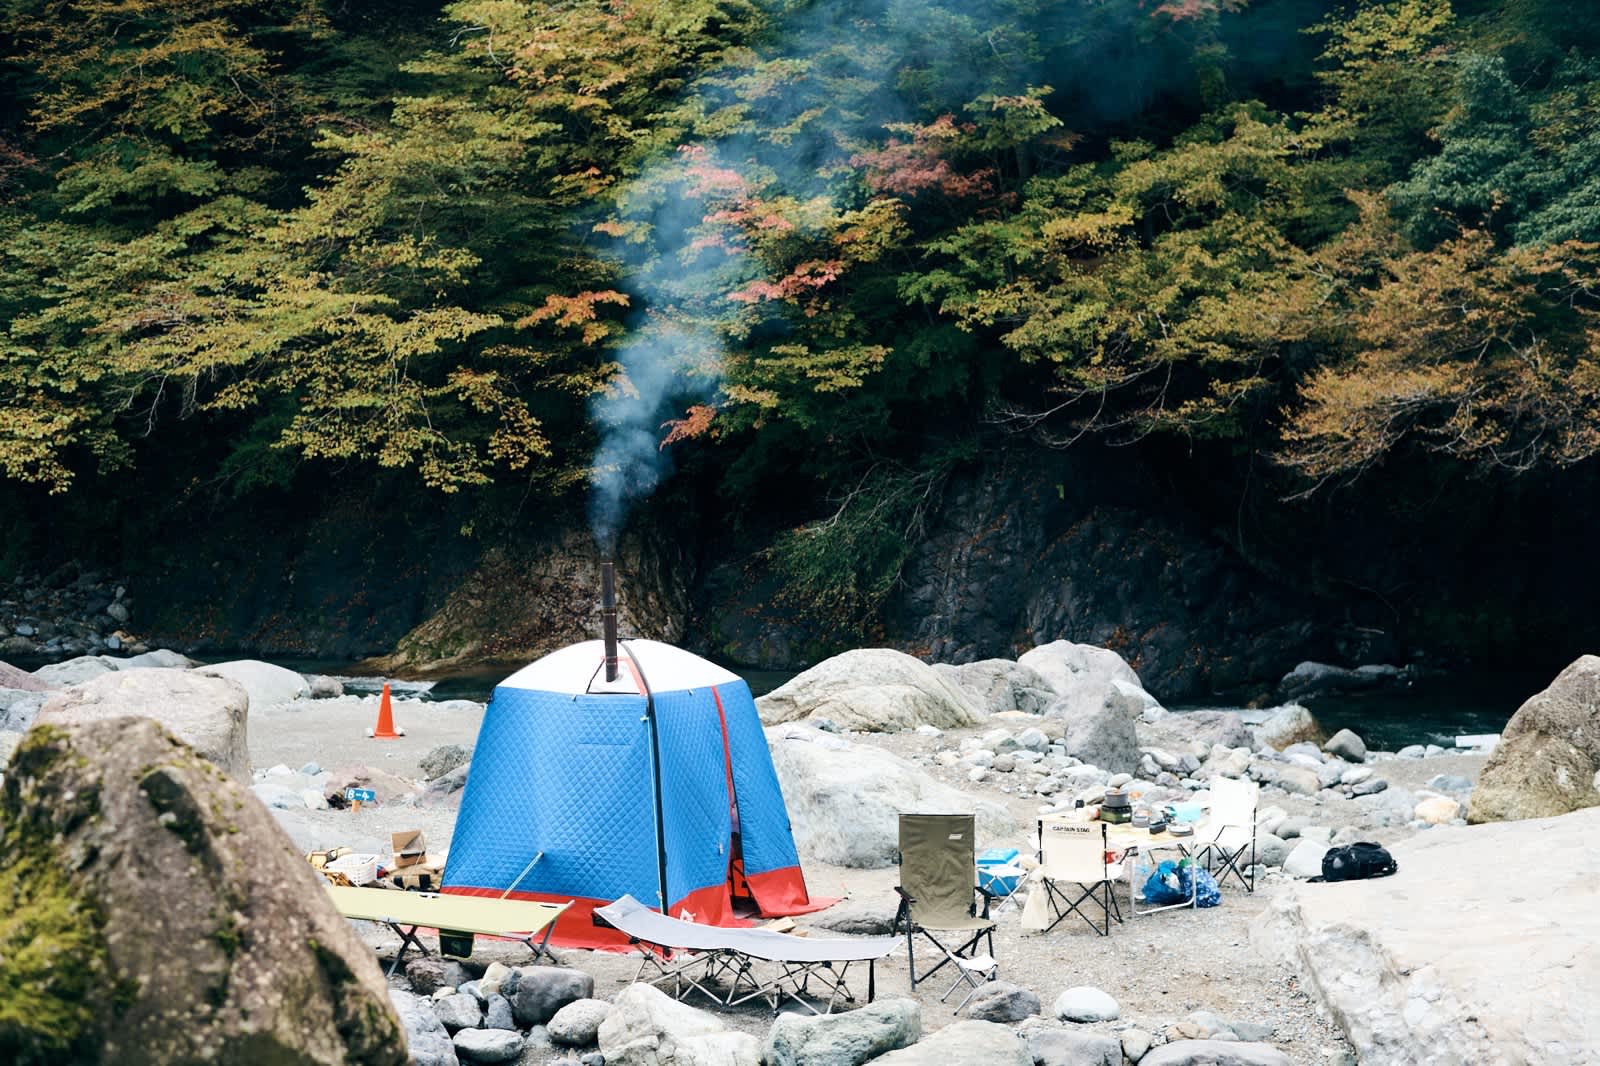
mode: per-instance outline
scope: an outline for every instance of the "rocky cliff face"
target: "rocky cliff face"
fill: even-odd
[[[439,673],[465,665],[495,661],[520,664],[572,643],[600,637],[600,557],[587,529],[559,529],[530,545],[492,549],[448,597],[441,608],[400,639],[395,651],[366,664],[381,672],[401,675]],[[674,643],[680,640],[688,610],[688,579],[693,569],[688,553],[676,538],[636,535],[625,536],[617,553],[619,589],[619,629],[622,637],[638,636]]]
[[[1254,569],[1129,454],[1002,449],[948,479],[903,573],[900,589],[865,642],[896,647],[931,660],[964,663],[1018,652],[1059,639],[1110,646],[1134,664],[1152,692],[1168,701],[1275,680],[1300,660],[1371,661],[1335,641],[1335,628],[1318,620],[1324,607]],[[484,663],[517,663],[598,633],[598,556],[579,512],[558,508],[524,516],[511,507],[491,523],[461,504],[375,490],[307,501],[303,511],[262,507],[174,530],[134,572],[125,598],[84,608],[98,614],[138,597],[140,632],[150,641],[187,650],[236,649],[259,655],[371,659],[368,667],[398,674],[436,674]],[[787,600],[758,535],[723,529],[713,553],[689,483],[671,486],[636,514],[618,553],[623,631],[689,645],[713,657],[762,668],[797,671],[864,640],[830,631]]]
[[[1086,476],[1085,464],[1061,459],[1049,464],[1004,456],[956,479],[904,575],[904,591],[890,609],[890,631],[907,649],[938,661],[957,662],[1012,655],[1059,638],[1116,649],[1132,664],[1151,691],[1168,700],[1227,689],[1274,676],[1299,659],[1316,657],[1330,642],[1327,629],[1315,623],[1317,605],[1274,585],[1169,501],[1165,506],[1141,487]]]

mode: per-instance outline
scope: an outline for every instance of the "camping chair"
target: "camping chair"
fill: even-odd
[[[975,949],[986,936],[992,957],[994,922],[989,919],[990,895],[975,887],[975,817],[971,815],[902,814],[899,818],[900,884],[895,887],[901,899],[893,929],[905,931],[912,988],[962,957],[972,961],[979,958]],[[928,970],[918,975],[914,953],[915,936],[922,935],[944,956]],[[976,975],[957,964],[960,980],[977,985]],[[982,914],[977,913],[975,894],[983,898]],[[936,931],[952,941],[949,945],[935,935]]]
[[[1044,931],[1050,931],[1072,914],[1076,914],[1100,935],[1108,937],[1113,916],[1120,924],[1123,919],[1112,886],[1121,876],[1120,866],[1107,861],[1107,835],[1105,822],[1080,822],[1062,818],[1047,818],[1038,822],[1040,847],[1040,878],[1053,918]],[[1101,923],[1081,908],[1092,900],[1101,910]]]
[[[1216,777],[1210,783],[1211,802],[1208,823],[1197,833],[1210,870],[1215,856],[1216,867],[1213,871],[1220,885],[1231,873],[1249,892],[1253,892],[1255,871],[1256,815],[1259,787],[1254,781]],[[1248,862],[1243,861],[1248,850]]]
[[[983,987],[985,983],[998,980],[998,963],[991,955],[974,955],[970,957],[957,957],[953,960],[961,975],[940,999],[942,1003],[964,982],[970,986],[966,994],[953,1011],[957,1015]]]

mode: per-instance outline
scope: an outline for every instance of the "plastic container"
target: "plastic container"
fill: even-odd
[[[981,866],[994,866],[1007,864],[1018,858],[1019,850],[1015,848],[991,848],[980,853],[976,859],[976,865]]]
[[[326,864],[325,869],[343,874],[356,886],[373,884],[378,878],[379,856],[375,854],[347,854]]]
[[[1018,848],[991,848],[977,855],[978,883],[983,889],[993,894],[1008,895],[1015,890],[1020,880],[1018,869],[1013,864],[1019,854]]]
[[[460,958],[469,958],[473,953],[475,938],[475,933],[444,930],[439,930],[439,939],[440,951],[442,955]]]
[[[1174,821],[1185,823],[1191,823],[1196,822],[1202,817],[1204,809],[1201,803],[1181,803],[1170,806]]]

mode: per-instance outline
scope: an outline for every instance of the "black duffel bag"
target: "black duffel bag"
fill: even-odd
[[[1364,879],[1392,875],[1398,870],[1397,864],[1389,852],[1379,844],[1368,842],[1356,842],[1349,845],[1333,847],[1326,852],[1322,860],[1323,876],[1312,880],[1331,882]]]

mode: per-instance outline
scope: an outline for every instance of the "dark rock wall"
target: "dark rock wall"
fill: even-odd
[[[1085,441],[1064,452],[1006,443],[945,480],[883,617],[865,633],[833,633],[784,590],[765,552],[776,536],[826,509],[802,489],[779,486],[731,505],[715,468],[683,469],[633,515],[620,560],[623,623],[636,634],[666,639],[743,666],[796,671],[849,646],[885,644],[951,663],[1006,655],[1058,637],[1112,646],[1136,664],[1148,687],[1164,700],[1261,695],[1301,659],[1356,663],[1454,660],[1552,670],[1600,640],[1592,603],[1600,594],[1588,503],[1600,489],[1600,464],[1545,477],[1478,481],[1417,464],[1370,473],[1354,485],[1330,486],[1306,502],[1287,499],[1296,487],[1243,449],[1158,446],[1106,449]],[[39,574],[66,563],[126,576],[137,638],[182,650],[352,660],[376,655],[384,668],[410,672],[517,661],[598,633],[596,562],[580,503],[553,507],[534,491],[510,486],[447,498],[395,481],[371,483],[326,472],[232,500],[197,497],[173,506],[91,508],[42,500],[0,510],[0,583],[14,579],[20,561]]]
[[[1011,657],[1038,644],[1061,638],[1111,647],[1128,659],[1150,690],[1168,701],[1233,688],[1277,676],[1299,659],[1327,653],[1332,629],[1318,620],[1320,605],[1282,589],[1249,566],[1176,499],[1164,498],[1148,483],[1131,478],[1112,482],[1076,458],[1048,455],[1027,457],[1006,454],[954,479],[925,540],[904,573],[903,592],[890,608],[890,631],[911,651],[937,661],[964,662],[990,657]]]

